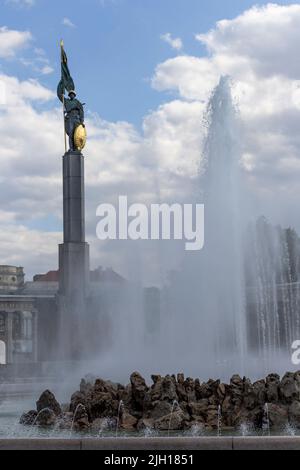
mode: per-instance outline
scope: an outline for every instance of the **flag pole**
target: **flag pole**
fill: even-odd
[[[65,153],[67,153],[67,136],[66,131],[65,114],[65,99],[64,92],[63,90],[62,101],[63,109],[63,113],[64,131],[64,137],[65,149]],[[63,62],[63,51],[64,43],[62,39],[60,43],[61,55],[61,62]]]

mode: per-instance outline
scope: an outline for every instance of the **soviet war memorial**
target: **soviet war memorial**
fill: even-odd
[[[0,154],[1,158],[0,257],[0,450],[101,450],[108,463],[138,465],[142,454],[160,466],[161,451],[170,453],[167,464],[195,465],[198,450],[300,450],[300,162],[300,64],[296,59],[300,37],[300,3],[264,4],[263,0],[243,7],[227,3],[191,0],[139,1],[135,0],[77,1],[85,7],[76,11],[68,0],[62,0],[59,12],[53,1],[0,1]],[[132,460],[121,460],[124,451],[132,452]]]

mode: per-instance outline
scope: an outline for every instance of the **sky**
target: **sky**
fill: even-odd
[[[61,180],[61,158],[63,147],[61,111],[55,93],[60,74],[59,40],[63,37],[79,99],[86,103],[89,140],[86,150],[87,235],[92,249],[92,266],[102,265],[113,267],[129,278],[133,272],[148,285],[161,273],[158,261],[162,252],[156,247],[140,250],[135,245],[128,249],[121,244],[101,243],[95,239],[96,208],[99,203],[115,201],[119,193],[126,194],[135,202],[187,200],[198,170],[204,138],[203,119],[210,95],[223,74],[232,77],[233,95],[238,107],[242,128],[240,165],[251,191],[254,217],[264,214],[273,222],[295,227],[300,233],[300,221],[297,217],[300,169],[299,153],[300,91],[300,65],[298,47],[300,39],[300,2],[282,2],[269,4],[260,1],[170,0],[85,0],[52,2],[45,0],[0,0],[0,156],[2,169],[0,175],[0,264],[24,265],[27,276],[57,268],[57,244],[61,241],[62,219]]]
[[[111,121],[126,120],[140,127],[145,114],[163,102],[169,100],[169,96],[162,96],[148,85],[157,64],[177,54],[182,53],[199,56],[206,54],[206,49],[199,42],[195,41],[195,35],[200,32],[206,32],[215,26],[217,21],[227,18],[231,19],[255,4],[265,4],[261,1],[232,0],[76,0],[76,7],[72,0],[63,0],[58,3],[45,0],[1,0],[1,21],[4,26],[21,31],[30,31],[32,35],[32,47],[23,51],[23,58],[29,62],[36,61],[35,47],[45,51],[50,67],[54,69],[52,74],[42,76],[31,68],[21,67],[17,62],[2,64],[2,70],[16,73],[19,78],[39,78],[41,83],[49,87],[55,88],[60,65],[58,45],[60,38],[64,38],[74,76],[77,77],[76,83],[90,109],[99,112],[104,119]],[[184,46],[180,51],[172,49],[168,43],[162,40],[161,36],[168,33],[182,40]],[[282,5],[290,3],[286,0]]]

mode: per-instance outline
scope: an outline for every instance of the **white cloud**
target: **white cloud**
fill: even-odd
[[[135,256],[136,246],[124,250],[124,246],[98,243],[95,236],[96,219],[95,214],[97,205],[104,201],[116,201],[119,194],[128,194],[130,200],[152,202],[154,197],[169,200],[185,198],[189,177],[194,174],[199,154],[200,133],[196,132],[203,109],[200,103],[188,104],[179,101],[161,106],[157,111],[147,116],[144,123],[144,135],[140,134],[133,126],[125,122],[109,123],[94,115],[86,117],[89,138],[86,150],[87,231],[93,254],[93,267],[100,263],[114,266],[126,275],[131,276],[127,256]],[[2,75],[0,81],[5,83],[8,99],[7,106],[0,111],[0,122],[2,137],[0,144],[1,166],[1,192],[3,213],[0,213],[0,229],[2,233],[2,246],[0,242],[0,263],[25,265],[28,275],[57,266],[57,251],[58,235],[32,229],[37,220],[46,220],[50,215],[58,220],[62,218],[61,183],[61,156],[63,152],[63,129],[61,108],[57,102],[51,111],[38,111],[33,104],[37,101],[47,102],[54,98],[55,94],[35,81],[29,80],[22,82],[13,77]],[[36,240],[42,264],[38,266],[39,256],[29,252],[34,250],[32,240]],[[153,248],[146,249],[142,256],[153,260]],[[184,149],[185,145],[190,145],[189,155],[185,155]]]
[[[161,34],[161,39],[171,46],[174,49],[178,51],[182,50],[183,48],[183,43],[181,39],[182,38],[173,38],[171,34],[172,33],[166,33],[162,35]]]
[[[5,58],[3,59],[9,58],[15,56],[16,52],[25,47],[29,44],[32,39],[32,34],[28,31],[21,31],[11,30],[4,26],[0,28],[0,58]]]
[[[233,93],[239,108],[242,125],[240,137],[242,152],[241,165],[258,213],[264,213],[275,221],[300,228],[298,217],[300,166],[300,136],[299,132],[300,112],[300,67],[295,49],[300,40],[300,5],[286,6],[269,5],[262,8],[253,8],[235,19],[221,22],[209,33],[196,36],[210,49],[208,57],[178,56],[158,65],[152,83],[157,90],[176,93],[174,99],[145,116],[142,133],[126,122],[109,123],[91,114],[86,120],[89,138],[86,151],[87,231],[92,253],[93,265],[106,264],[114,267],[130,277],[132,273],[128,268],[136,260],[140,280],[157,278],[160,264],[167,260],[175,263],[179,255],[168,257],[166,248],[162,249],[149,245],[141,249],[135,244],[99,243],[95,238],[95,210],[100,202],[115,202],[119,194],[128,194],[130,200],[142,202],[186,200],[195,189],[204,133],[203,114],[213,87],[218,83],[220,75],[232,75]],[[61,156],[63,148],[61,107],[55,102],[51,111],[36,111],[35,101],[50,102],[54,97],[54,93],[31,80],[22,81],[3,75],[0,79],[7,89],[8,107],[0,109],[0,123],[2,135],[0,143],[2,212],[0,216],[0,232],[4,241],[0,253],[0,262],[25,265],[27,272],[41,271],[57,265],[56,245],[60,235],[31,229],[36,219],[45,219],[51,214],[61,220]],[[32,240],[37,244],[43,266],[39,267]],[[22,245],[16,240],[22,234]],[[29,248],[27,252],[21,248],[27,244]]]
[[[277,222],[293,225],[300,229],[299,222],[295,214],[295,208],[300,197],[298,181],[300,177],[299,157],[300,153],[300,141],[298,129],[300,120],[300,64],[297,59],[300,36],[300,5],[281,6],[270,4],[263,7],[254,7],[232,20],[224,20],[217,23],[216,27],[207,33],[197,35],[197,39],[208,47],[208,57],[179,56],[158,65],[152,81],[153,87],[160,91],[173,91],[183,100],[191,101],[196,100],[207,102],[212,89],[218,82],[220,75],[231,75],[233,82],[233,94],[239,109],[243,127],[243,133],[240,137],[244,153],[242,164],[246,172],[256,207],[252,210],[267,214]]]
[[[44,75],[48,75],[53,73],[54,72],[54,68],[49,65],[44,65],[46,66],[42,67],[41,72]]]
[[[65,17],[62,22],[63,25],[70,28],[75,28],[76,26],[69,18]]]

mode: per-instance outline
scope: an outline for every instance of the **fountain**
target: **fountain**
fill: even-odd
[[[297,432],[296,428],[289,423],[285,426],[284,431],[284,435],[293,437],[296,436]]]
[[[136,367],[149,378],[156,366],[155,374],[163,374],[171,370],[183,370],[191,376],[200,377],[202,381],[214,376],[226,381],[230,376],[239,372],[242,377],[248,375],[256,379],[272,366],[277,366],[275,359],[283,346],[287,349],[294,332],[300,332],[300,295],[293,296],[295,276],[291,260],[291,240],[278,229],[271,230],[266,221],[261,221],[244,236],[246,228],[240,170],[239,129],[236,110],[233,106],[229,80],[223,78],[211,97],[207,115],[209,124],[201,169],[196,183],[198,191],[192,191],[194,203],[204,202],[206,209],[206,245],[201,253],[185,253],[180,269],[161,288],[160,321],[154,328],[157,333],[152,341],[145,341],[145,317],[141,315],[142,307],[141,290],[133,285],[127,290],[121,286],[119,296],[106,319],[111,341],[105,341],[100,363],[96,361],[97,374],[106,375],[118,382],[117,386],[110,383],[100,384],[101,392],[96,388],[93,392],[108,395],[113,403],[114,414],[118,405],[115,438],[119,438],[119,433],[124,405],[135,400],[136,406],[129,417],[133,429],[138,430],[138,419],[148,419],[147,413],[152,391],[140,380],[136,398],[132,385],[128,388],[120,386],[119,381]],[[210,381],[196,389],[195,380],[193,391],[189,390],[188,384],[156,375],[153,387],[155,391],[160,380],[171,389],[167,399],[172,405],[171,413],[159,418],[168,418],[163,423],[155,416],[153,428],[163,430],[169,438],[174,424],[176,407],[181,408],[187,416],[188,424],[183,417],[178,428],[185,431],[191,423],[206,419],[204,426],[215,427],[216,413],[215,403],[220,403],[217,410],[217,436],[221,437],[224,429],[231,426],[229,413],[224,410],[224,402],[219,399],[230,390],[235,393],[236,383],[225,386]],[[267,402],[264,407],[262,427],[264,434],[271,435],[269,408]],[[190,407],[190,399],[207,403],[207,409],[195,416]],[[112,294],[110,288],[101,287],[102,299],[108,300]],[[71,428],[72,435],[78,413],[84,406],[80,403],[75,411]],[[266,389],[261,392],[251,384],[252,393],[257,393],[256,401],[266,394]],[[194,435],[204,429],[194,424],[189,432]],[[250,302],[255,328],[247,319]],[[240,379],[237,390],[245,392],[245,379]],[[240,428],[241,434],[248,435],[250,429],[242,424]],[[278,404],[288,413],[287,404],[284,400]],[[256,422],[253,414],[244,418]],[[279,284],[285,286],[280,295],[278,288]],[[214,405],[209,407],[209,400],[212,396]],[[100,327],[101,314],[95,324]],[[263,403],[259,402],[259,417]],[[149,436],[149,426],[144,433]],[[89,361],[85,366],[93,368]],[[227,397],[230,403],[231,396],[230,392]],[[258,336],[258,343],[252,342]],[[257,361],[258,356],[265,360]],[[299,381],[295,375],[292,380]],[[244,265],[245,257],[247,270]]]
[[[256,433],[255,432],[254,426],[250,423],[245,422],[241,424],[239,428],[239,434],[244,437],[247,437],[252,435]]]
[[[174,415],[175,407],[181,408],[180,407],[180,406],[178,402],[179,401],[174,400],[173,405],[172,403],[172,408],[170,416],[168,431],[168,437],[170,437],[171,428],[173,416]]]
[[[242,242],[243,226],[242,211],[240,206],[242,202],[239,171],[239,129],[236,111],[232,102],[229,79],[222,78],[210,101],[207,114],[208,127],[206,141],[196,189],[192,197],[194,203],[201,202],[205,203],[205,246],[201,253],[186,254],[180,271],[172,279],[169,286],[165,290],[165,309],[163,313],[162,329],[163,347],[159,351],[160,357],[171,356],[181,368],[189,373],[207,378],[213,375],[224,379],[238,371],[246,373],[247,340],[245,290]],[[201,363],[192,359],[197,357],[202,357]],[[167,368],[174,368],[174,364],[170,363]]]
[[[120,425],[121,415],[121,414],[124,409],[124,404],[122,400],[119,402],[118,413],[116,427],[116,438],[118,437],[118,433]]]
[[[86,407],[81,403],[79,403],[76,408],[74,414],[71,426],[70,432],[70,436],[72,436],[76,420],[76,418],[80,410],[82,410],[85,414],[86,412]]]
[[[217,424],[217,436],[220,437],[222,436],[222,409],[220,404],[218,407]]]
[[[269,406],[267,402],[264,407],[264,411],[262,423],[262,428],[263,432],[269,436],[271,435],[271,429],[269,415]]]

